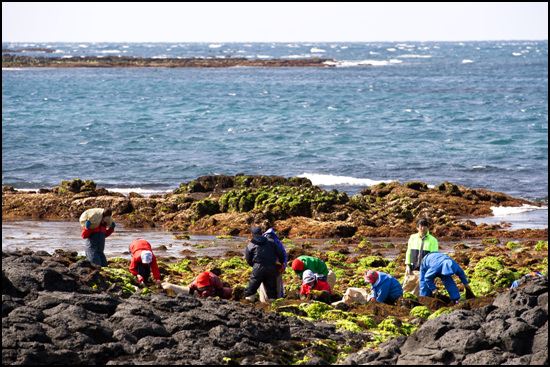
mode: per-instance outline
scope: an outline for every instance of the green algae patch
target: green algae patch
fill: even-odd
[[[410,310],[410,316],[417,317],[419,317],[425,320],[426,319],[431,315],[431,313],[427,306],[417,306]]]
[[[473,292],[476,296],[477,297],[480,295],[486,295],[492,292],[493,291],[493,287],[491,283],[486,280],[482,279],[475,278],[471,279],[469,284]]]
[[[318,319],[324,314],[328,311],[333,309],[333,307],[322,302],[312,301],[312,303],[304,303],[300,304],[299,308],[306,312],[308,316],[316,320]]]
[[[179,273],[188,273],[192,272],[192,270],[189,265],[193,262],[190,260],[185,259],[177,262],[173,264],[168,265],[169,268],[173,271]]]
[[[417,296],[409,292],[406,292],[403,294],[403,298],[417,300],[418,298]]]
[[[249,268],[248,264],[245,263],[242,258],[236,256],[227,261],[223,262],[220,266],[222,268],[241,269],[245,269]]]
[[[512,283],[516,280],[516,276],[515,275],[512,271],[507,269],[502,269],[504,270],[499,270],[496,275],[495,284],[494,282],[495,287],[510,287]]]
[[[544,250],[548,250],[548,242],[542,240],[538,242],[536,246],[535,244],[535,250],[540,252],[540,251]]]
[[[357,332],[361,332],[365,330],[359,326],[354,322],[347,320],[340,320],[333,323],[337,326],[336,327],[342,330],[352,331]]]
[[[136,292],[136,287],[132,283],[135,281],[133,276],[128,270],[117,268],[113,268],[103,267],[102,269],[109,277],[111,282],[117,283],[122,289],[123,293],[123,297],[128,298]]]
[[[453,311],[455,309],[451,308],[440,308],[440,309],[431,314],[427,319],[429,320],[437,317],[443,314],[449,313]]]
[[[516,243],[517,242],[509,241],[506,245],[506,247],[512,250],[518,249],[523,247],[521,245]]]

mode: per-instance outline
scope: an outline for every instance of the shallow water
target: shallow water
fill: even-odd
[[[243,254],[249,238],[236,236],[230,239],[220,239],[215,236],[203,235],[190,235],[188,239],[176,239],[175,236],[183,234],[182,232],[170,232],[158,229],[126,229],[119,222],[114,233],[106,239],[105,253],[107,257],[129,257],[128,246],[133,240],[139,237],[143,238],[150,242],[157,256],[162,256],[180,258],[188,254],[189,250],[195,252],[194,256],[225,256],[227,251],[235,251]],[[28,248],[34,251],[44,250],[51,254],[56,249],[62,249],[66,251],[77,251],[79,255],[84,256],[85,240],[81,238],[81,227],[79,222],[69,221],[15,220],[2,220],[2,250],[7,251]],[[547,209],[499,217],[492,216],[481,218],[469,218],[477,223],[498,224],[505,222],[512,224],[507,230],[515,230],[525,228],[535,229],[548,227],[547,216]],[[306,242],[310,242],[315,250],[325,250],[330,246],[329,239],[293,239],[292,244],[298,246]],[[480,246],[480,241],[458,241],[452,242],[446,242],[440,241],[440,252],[453,252],[453,245],[462,242],[473,247]],[[395,245],[408,243],[406,238],[378,238],[369,240],[374,244],[391,243]],[[387,259],[395,259],[400,251],[396,248],[379,249]],[[162,245],[166,246],[166,250],[158,248]],[[352,257],[354,249],[349,246]],[[181,252],[187,250],[185,254]]]

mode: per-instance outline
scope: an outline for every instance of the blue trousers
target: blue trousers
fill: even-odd
[[[451,299],[454,301],[460,299],[460,293],[454,280],[451,275],[439,275],[435,274],[422,277],[423,274],[421,272],[420,285],[420,296],[432,297],[432,292],[428,286],[428,284],[433,284],[434,287],[435,285],[434,281],[436,277],[440,278],[449,294]]]

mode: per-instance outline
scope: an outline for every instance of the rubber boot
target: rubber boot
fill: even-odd
[[[256,297],[254,296],[256,295],[252,295],[245,297],[245,299],[251,302],[255,302]]]

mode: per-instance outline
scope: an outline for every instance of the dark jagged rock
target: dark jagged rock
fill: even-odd
[[[95,266],[83,260],[70,264],[68,259],[59,257],[57,263],[52,256],[39,256],[31,252],[21,253],[2,252],[3,287],[2,292],[3,313],[2,318],[2,364],[9,364],[184,364],[277,363],[295,361],[294,352],[308,357],[309,363],[326,364],[332,357],[334,340],[363,346],[367,333],[336,330],[335,326],[305,321],[235,302],[213,298],[195,299],[188,295],[169,296],[161,293],[150,293],[144,296],[138,292],[125,300],[111,293],[97,291],[82,282],[87,268],[91,274],[97,270]],[[50,268],[55,275],[43,276],[43,267],[59,264]],[[24,280],[19,273],[26,274]],[[23,286],[25,280],[29,285]]]
[[[482,364],[548,364],[548,276],[524,279],[529,283],[522,287],[499,294],[495,299],[492,306],[474,310],[458,310],[429,320],[408,338],[396,338],[380,345],[380,352],[368,351],[350,354],[343,363],[348,364],[384,364],[388,365],[399,364],[413,365],[436,364],[461,364],[465,365]]]

